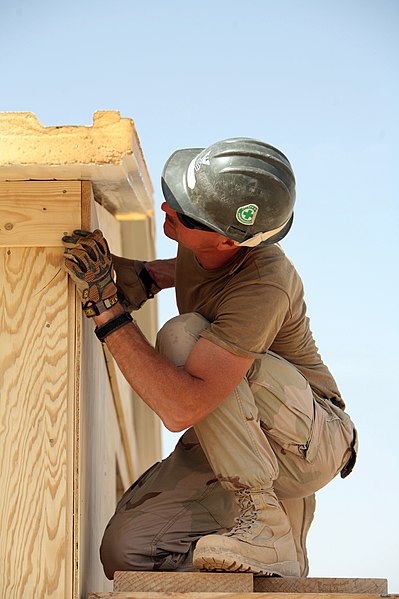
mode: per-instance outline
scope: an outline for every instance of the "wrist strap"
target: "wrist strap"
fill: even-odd
[[[113,296],[102,301],[96,302],[91,301],[93,300],[88,300],[82,307],[85,313],[88,318],[98,315],[107,310],[118,302],[119,300],[118,294],[114,294]]]
[[[130,322],[134,322],[132,317],[129,313],[125,312],[110,320],[103,325],[95,328],[95,333],[98,339],[102,342],[104,342],[105,338],[111,333],[115,331]]]

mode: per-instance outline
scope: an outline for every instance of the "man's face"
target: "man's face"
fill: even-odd
[[[196,250],[211,249],[216,246],[223,236],[215,232],[204,231],[197,229],[191,229],[183,225],[179,219],[176,212],[168,206],[167,202],[163,202],[161,208],[165,213],[164,232],[167,237],[194,251]]]

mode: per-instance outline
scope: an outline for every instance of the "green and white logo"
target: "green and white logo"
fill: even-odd
[[[241,224],[248,225],[253,225],[255,221],[257,213],[259,209],[257,205],[253,204],[248,204],[238,208],[236,212],[236,218]]]

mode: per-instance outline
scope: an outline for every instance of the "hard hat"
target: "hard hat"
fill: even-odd
[[[174,210],[193,219],[241,245],[254,246],[260,243],[267,245],[280,241],[288,232],[292,224],[295,199],[295,179],[290,163],[284,154],[276,148],[259,140],[248,138],[233,138],[217,142],[207,148],[188,148],[175,151],[166,162],[161,178],[162,190],[167,204]]]

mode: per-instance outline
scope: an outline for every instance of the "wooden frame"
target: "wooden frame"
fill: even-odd
[[[0,287],[2,328],[0,334],[0,480],[2,491],[0,502],[0,559],[4,573],[0,579],[0,595],[6,597],[85,597],[89,590],[106,591],[112,588],[111,582],[105,579],[99,559],[98,550],[104,528],[115,507],[118,487],[126,487],[153,461],[160,458],[159,421],[132,392],[110,356],[105,359],[102,344],[93,336],[93,323],[84,317],[73,285],[62,268],[63,256],[62,235],[75,229],[101,226],[114,253],[125,254],[124,233],[140,228],[140,246],[131,248],[137,257],[152,258],[154,250],[152,227],[148,217],[140,221],[121,222],[94,200],[91,183],[87,181],[0,181]],[[155,304],[140,312],[138,319],[152,340],[156,327]],[[134,431],[144,429],[146,433],[138,438]]]

